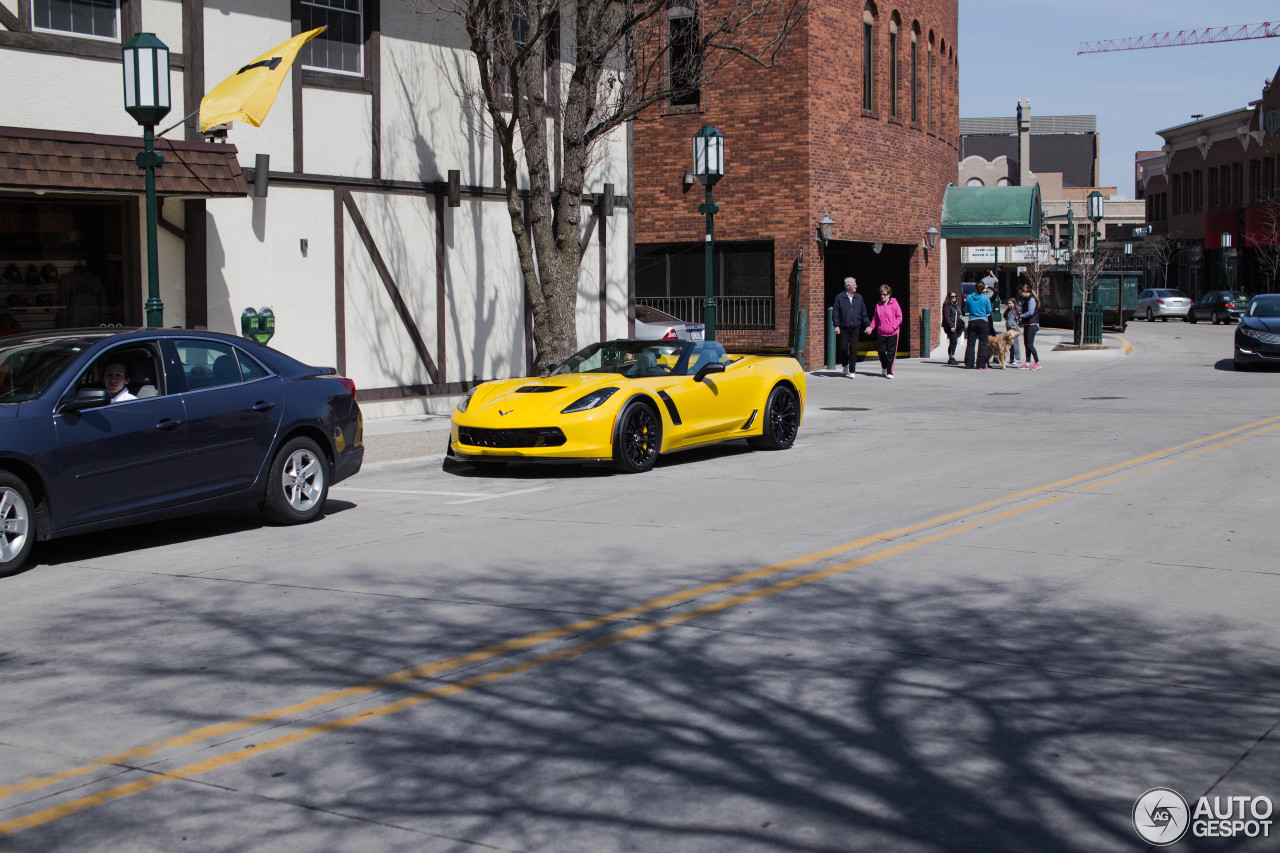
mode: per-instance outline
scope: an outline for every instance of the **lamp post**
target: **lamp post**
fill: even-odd
[[[155,184],[155,168],[163,164],[163,154],[154,149],[154,127],[170,110],[169,49],[153,33],[137,33],[122,47],[122,55],[125,110],[143,127],[144,149],[134,160],[145,173],[148,278],[148,298],[145,305],[147,328],[160,328],[163,324],[163,304],[159,295],[157,239],[157,206]]]
[[[1096,286],[1101,272],[1099,264],[1099,227],[1104,215],[1102,194],[1095,189],[1086,199],[1086,207],[1087,215],[1093,226],[1091,233],[1092,243],[1092,264],[1091,275]],[[1089,292],[1087,281],[1082,281],[1081,343],[1097,343],[1101,341],[1086,341],[1084,332]]]
[[[1235,290],[1234,262],[1233,234],[1229,231],[1223,231],[1220,236],[1221,246],[1223,253],[1223,265],[1224,287],[1229,290]]]
[[[705,264],[706,293],[704,308],[705,340],[715,340],[715,325],[716,303],[714,296],[713,241],[713,218],[720,208],[713,201],[713,187],[724,175],[724,136],[712,126],[704,126],[693,135],[693,175],[706,189],[704,202],[697,210],[705,215]]]

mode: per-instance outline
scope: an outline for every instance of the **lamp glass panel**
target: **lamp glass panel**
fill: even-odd
[[[153,52],[157,61],[155,68],[157,83],[157,105],[167,108],[171,106],[170,76],[168,72],[169,54],[168,50],[158,50]]]
[[[137,50],[138,91],[139,106],[151,106],[155,104],[155,91],[156,85],[154,73],[154,59],[155,49],[141,48]]]
[[[125,91],[124,97],[126,109],[137,106],[137,72],[136,68],[137,56],[137,50],[125,50],[123,54],[124,87]]]

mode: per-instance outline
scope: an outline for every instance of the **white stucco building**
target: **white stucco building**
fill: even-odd
[[[142,171],[131,160],[141,148],[141,130],[123,109],[120,48],[136,31],[153,32],[170,47],[173,102],[157,181],[162,203],[158,245],[164,324],[238,333],[243,309],[271,307],[277,319],[272,346],[309,363],[335,366],[358,384],[361,404],[370,415],[443,409],[474,380],[525,374],[534,358],[528,311],[502,189],[498,154],[478,108],[466,96],[475,68],[460,19],[422,12],[408,3],[354,0],[0,0],[0,289],[0,310],[25,329],[104,323],[142,325],[147,282]],[[583,200],[584,240],[578,303],[579,343],[626,335],[631,234],[629,147],[625,128],[603,148]],[[263,126],[233,123],[222,143],[202,140],[193,114],[205,92],[266,50],[320,24],[330,30],[305,47]],[[609,217],[596,199],[608,184],[616,198]],[[261,196],[260,154],[270,156],[265,198]],[[70,280],[77,281],[77,308],[66,305]],[[450,172],[456,171],[456,207],[450,206]]]

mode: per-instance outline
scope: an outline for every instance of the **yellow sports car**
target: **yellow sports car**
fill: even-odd
[[[611,462],[624,473],[644,472],[653,467],[659,454],[735,439],[746,439],[757,449],[787,449],[794,443],[802,418],[806,385],[803,367],[791,356],[728,351],[716,341],[615,340],[591,345],[570,357],[547,377],[491,381],[473,388],[453,412],[449,455],[468,462],[541,461]]]

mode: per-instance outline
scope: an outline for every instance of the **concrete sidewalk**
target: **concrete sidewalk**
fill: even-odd
[[[414,459],[441,457],[448,447],[451,414],[419,414],[369,418],[364,420],[365,467]],[[1103,336],[1104,348],[1093,350],[1053,351],[1056,346],[1072,343],[1072,334],[1069,330],[1049,329],[1040,331],[1036,338],[1037,350],[1052,360],[1066,359],[1078,361],[1121,357],[1132,353],[1132,347],[1121,336],[1109,334]],[[904,359],[898,364],[898,370],[910,372],[916,366],[946,362],[945,346],[939,358],[931,354],[928,358]],[[865,362],[867,371],[879,372],[873,353]],[[821,368],[809,374],[815,378],[830,376],[829,372]]]

